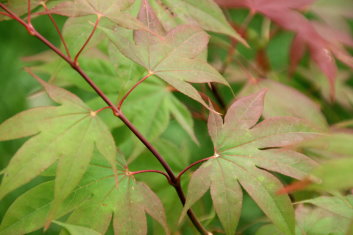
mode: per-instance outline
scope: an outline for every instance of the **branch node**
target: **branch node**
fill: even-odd
[[[36,31],[32,24],[30,23],[28,23],[26,27],[26,28],[28,32],[31,36],[36,36]]]

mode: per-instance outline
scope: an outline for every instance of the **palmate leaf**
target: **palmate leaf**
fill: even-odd
[[[71,212],[70,216],[64,221],[60,220],[61,223],[83,227],[97,232],[100,234],[105,234],[113,217],[115,234],[119,234],[126,235],[131,234],[142,235],[147,234],[146,227],[146,213],[148,214],[163,226],[166,234],[168,234],[168,230],[163,205],[157,196],[144,183],[136,182],[133,177],[128,175],[128,171],[119,165],[119,187],[115,186],[114,172],[105,164],[101,160],[98,162],[94,160],[87,170],[80,183],[60,206],[53,218],[57,220]],[[0,226],[0,233],[6,235],[17,235],[30,233],[44,226],[47,216],[54,202],[54,181],[50,181],[36,186],[17,198],[7,211]],[[68,234],[65,230],[60,234]]]
[[[53,205],[53,214],[59,205],[72,191],[80,181],[88,166],[95,148],[104,156],[111,165],[112,169],[115,171],[115,166],[116,150],[114,140],[105,124],[97,117],[95,112],[91,111],[80,99],[71,93],[60,88],[39,80],[51,99],[62,106],[39,107],[20,113],[6,121],[0,125],[0,139],[1,141],[33,136],[22,146],[11,160],[4,172],[4,176],[0,188],[0,198],[2,198],[10,192],[30,181],[57,161],[58,163],[56,172],[55,187],[55,199]]]
[[[224,78],[211,66],[206,61],[204,57],[204,53],[207,47],[209,36],[199,27],[187,25],[182,25],[177,27],[165,34],[162,26],[146,0],[144,0],[139,15],[139,19],[147,25],[154,34],[140,30],[135,31],[133,40],[126,37],[119,31],[103,28],[102,29],[108,36],[115,46],[127,57],[146,68],[149,72],[154,74],[168,83],[176,89],[207,107],[207,105],[198,92],[189,82],[196,83],[219,82],[217,83],[227,84]]]
[[[304,155],[282,147],[289,146],[315,136],[313,128],[303,120],[289,117],[280,117],[267,119],[256,125],[262,113],[265,89],[255,94],[241,98],[231,105],[223,121],[219,114],[211,113],[208,122],[209,132],[214,144],[215,151],[214,158],[201,166],[193,175],[189,184],[186,204],[182,215],[210,188],[216,212],[227,234],[234,234],[239,217],[242,200],[242,193],[239,184],[245,189],[263,211],[283,234],[294,234],[294,212],[290,201],[287,195],[277,195],[276,192],[282,187],[280,181],[265,170],[276,172],[298,179],[304,178],[316,164],[316,163]]]

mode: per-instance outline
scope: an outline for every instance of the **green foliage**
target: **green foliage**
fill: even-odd
[[[0,235],[32,234],[87,235],[109,234],[130,235],[159,234],[185,234],[304,235],[351,235],[353,230],[353,133],[353,103],[352,70],[353,66],[352,1],[316,0],[177,0],[0,0],[0,7],[0,99]]]

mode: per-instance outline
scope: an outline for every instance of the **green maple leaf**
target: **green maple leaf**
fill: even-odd
[[[279,180],[265,170],[276,172],[299,179],[304,178],[316,164],[311,159],[301,154],[283,147],[295,144],[316,135],[313,128],[303,120],[289,117],[280,117],[267,119],[256,125],[262,113],[265,89],[257,93],[240,99],[232,104],[224,118],[224,124],[221,117],[214,113],[210,113],[208,124],[209,132],[214,144],[215,153],[214,158],[203,164],[193,175],[190,181],[186,204],[184,208],[182,216],[184,216],[186,211],[193,204],[209,189],[211,194],[216,212],[227,234],[234,234],[240,214],[242,201],[242,193],[240,185],[245,189],[263,211],[283,234],[294,234],[294,212],[289,197],[285,195],[277,195],[276,193],[282,186]]]
[[[230,36],[234,38],[245,45],[247,45],[246,41],[234,30],[227,20],[222,11],[216,3],[212,0],[201,0],[197,1],[191,0],[181,0],[177,1],[173,0],[156,0],[151,2],[153,6],[157,13],[163,17],[162,24],[164,25],[171,24],[175,26],[177,25],[173,21],[179,20],[183,23],[189,24],[193,24],[197,23],[201,27],[206,30],[219,33],[225,34]]]
[[[49,13],[53,13],[66,16],[73,17],[82,17],[86,16],[95,15],[100,17],[104,17],[117,24],[123,27],[133,29],[137,29],[146,28],[143,24],[134,17],[130,15],[127,11],[129,7],[133,4],[134,0],[118,0],[120,1],[112,0],[106,0],[102,1],[92,0],[75,0],[71,1],[65,1],[55,6],[54,8],[50,9]]]
[[[201,28],[189,25],[181,25],[166,33],[147,1],[144,0],[138,18],[147,25],[152,33],[138,29],[134,33],[134,39],[129,39],[123,35],[120,31],[111,30],[107,28],[101,28],[108,36],[116,47],[127,57],[147,69],[149,73],[157,76],[162,79],[181,92],[207,107],[207,105],[198,92],[190,83],[201,83],[216,82],[228,85],[224,78],[211,66],[207,62],[205,58],[205,53],[209,37]]]
[[[113,138],[105,124],[97,117],[95,112],[91,110],[77,97],[71,93],[61,88],[49,84],[41,80],[39,80],[51,99],[62,105],[59,106],[39,107],[22,112],[9,119],[0,125],[0,141],[22,138],[28,136],[33,136],[17,151],[4,171],[4,176],[1,183],[0,190],[0,198],[2,198],[10,192],[19,187],[27,183],[40,174],[50,166],[57,162],[57,166],[55,184],[55,202],[53,205],[53,213],[61,202],[67,197],[78,184],[85,172],[91,160],[93,152],[95,148],[102,154],[115,170],[116,147]]]
[[[112,220],[116,234],[129,235],[127,234],[142,235],[147,234],[147,229],[146,214],[148,214],[163,226],[166,234],[168,234],[165,212],[162,203],[149,187],[142,183],[135,180],[124,167],[118,166],[119,183],[119,187],[115,186],[114,172],[103,162],[95,157],[89,166],[85,174],[78,185],[61,205],[53,217],[53,219],[60,219],[60,224],[77,232],[84,230],[92,232],[95,231],[101,234],[105,234]],[[50,209],[55,202],[54,195],[55,185],[54,181],[48,181],[32,188],[16,199],[7,211],[0,226],[0,233],[6,235],[16,235],[29,233],[43,227]],[[66,221],[62,221],[62,217],[70,213]]]

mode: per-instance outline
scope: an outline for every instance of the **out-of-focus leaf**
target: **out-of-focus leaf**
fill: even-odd
[[[277,195],[276,191],[282,187],[279,180],[265,170],[273,171],[296,178],[301,179],[308,175],[316,163],[302,154],[283,148],[314,137],[315,129],[301,119],[282,117],[268,119],[256,125],[263,111],[263,104],[266,90],[262,90],[257,93],[237,100],[229,108],[223,123],[221,117],[214,113],[210,113],[208,124],[215,151],[213,158],[199,168],[192,177],[188,189],[187,200],[182,215],[210,188],[217,214],[225,229],[227,234],[234,234],[239,217],[242,194],[238,182],[248,193],[282,233],[287,234],[294,234],[294,212],[289,199],[287,195]],[[220,200],[227,200],[228,207],[227,209]],[[223,197],[219,198],[222,193]]]
[[[342,197],[336,196],[322,196],[312,199],[302,201],[299,203],[308,203],[316,206],[331,212],[332,213],[348,219],[352,219],[353,217],[353,195],[349,195],[344,197],[343,195]]]
[[[102,234],[98,232],[86,227],[70,224],[57,221],[53,221],[54,223],[59,225],[66,229],[69,233],[71,235],[83,235],[81,234],[90,235],[100,235]]]
[[[309,10],[319,17],[321,21],[322,21],[334,28],[341,30],[348,30],[348,22],[345,20],[348,18],[353,18],[353,0],[337,0],[333,1],[329,0],[317,0],[310,6]]]
[[[335,102],[336,102],[343,106],[347,109],[352,109],[353,103],[353,91],[352,87],[347,84],[347,80],[349,79],[350,75],[349,71],[344,70],[340,70],[337,76],[335,84],[335,91],[336,95],[335,98]],[[323,76],[319,74],[318,69],[314,67],[316,66],[312,66],[308,69],[300,68],[299,71],[303,76],[313,83],[316,88],[320,90],[323,96],[327,101],[331,101],[330,96],[330,87],[328,83]]]
[[[290,116],[304,119],[308,121],[321,128],[326,129],[327,125],[324,115],[320,111],[319,105],[315,103],[310,99],[303,94],[296,90],[292,88],[272,80],[266,79],[260,79],[255,82],[249,82],[243,89],[240,96],[247,95],[254,93],[264,88],[268,89],[267,94],[265,99],[263,115],[266,118],[270,118],[278,116]]]
[[[211,66],[203,59],[197,58],[203,53],[207,46],[209,36],[198,27],[187,25],[182,25],[170,31],[165,35],[162,34],[160,22],[154,15],[154,13],[146,1],[143,2],[140,12],[140,19],[150,26],[150,31],[156,32],[152,34],[142,31],[137,30],[134,34],[134,41],[129,40],[117,31],[112,30],[105,28],[102,29],[118,49],[127,57],[146,68],[150,74],[154,74],[162,79],[181,92],[207,107],[207,105],[198,92],[189,82],[194,83],[200,83],[215,82],[227,84],[223,77]],[[142,13],[146,11],[149,13]],[[142,17],[146,15],[149,17]]]
[[[287,30],[295,32],[298,42],[304,42],[309,47],[312,58],[322,71],[329,79],[331,88],[331,95],[335,94],[333,91],[335,76],[336,78],[336,65],[329,47],[328,47],[325,39],[321,37],[312,24],[302,15],[297,11],[306,7],[313,3],[315,0],[302,0],[294,1],[272,0],[216,0],[222,7],[237,8],[249,8],[252,13],[261,13]],[[295,59],[298,60],[298,54]],[[296,43],[297,47],[300,44]]]
[[[124,68],[118,70],[122,74],[117,73],[117,69],[110,63],[103,58],[92,58],[98,55],[94,53],[94,54],[87,56],[81,57],[80,62],[81,67],[94,81],[104,92],[111,93],[117,93],[121,88],[122,80],[127,77],[124,77],[125,73]],[[58,85],[72,86],[73,85],[84,90],[93,91],[91,87],[81,78],[79,74],[75,71],[64,61],[60,59],[54,58],[52,54],[48,54],[41,58],[32,58],[29,60],[41,63],[40,65],[36,65],[31,67],[32,71],[40,73],[47,74],[51,76],[51,82]],[[136,75],[139,76],[139,73],[136,72]]]
[[[282,234],[274,225],[270,224],[266,225],[265,225],[261,227],[257,230],[255,235],[267,235],[271,234],[272,235],[280,235]]]
[[[327,191],[336,190],[342,190],[349,189],[353,187],[353,158],[344,158],[338,159],[330,160],[324,163],[313,170],[312,174],[315,183],[310,186],[311,188],[321,190]]]
[[[353,135],[349,133],[336,133],[335,132],[325,135],[303,142],[298,146],[315,156],[323,158],[331,158],[348,157],[346,158],[353,157],[353,147],[351,143],[353,142]]]
[[[318,235],[337,234],[346,234],[350,221],[350,219],[337,214],[325,209],[317,207],[311,207],[304,205],[299,205],[296,209],[296,217],[298,229],[298,234]]]
[[[11,11],[20,16],[21,16],[27,13],[28,11],[28,3],[27,1],[19,0],[6,0],[3,2],[0,3],[5,3],[5,4]],[[32,0],[31,3],[31,10],[35,9],[38,5],[39,6],[41,1],[39,0]],[[0,15],[0,21],[4,19],[10,19],[2,15]],[[3,9],[0,10],[1,11],[3,11]]]
[[[64,199],[68,196],[77,185],[84,174],[88,166],[95,148],[103,155],[112,166],[116,170],[115,164],[116,152],[114,140],[104,123],[97,117],[95,112],[89,109],[78,97],[63,89],[39,80],[52,100],[62,105],[60,106],[40,107],[20,113],[1,124],[0,129],[0,141],[20,138],[35,135],[22,146],[11,160],[5,171],[0,190],[0,197],[3,197],[10,192],[28,182],[37,176],[55,162],[58,161],[55,184],[55,203],[53,203],[53,213]]]
[[[196,2],[192,0],[182,0],[178,1],[168,0],[156,0],[152,3],[158,14],[160,14],[169,16],[167,20],[162,18],[162,24],[166,26],[165,21],[173,21],[176,17],[183,23],[196,24],[206,30],[225,34],[230,36],[239,41],[245,45],[247,45],[246,41],[235,31],[227,21],[223,13],[216,3],[212,0],[202,0]]]

